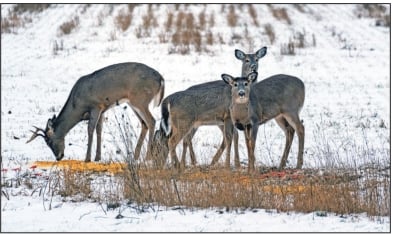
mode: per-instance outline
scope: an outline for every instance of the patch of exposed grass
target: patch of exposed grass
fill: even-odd
[[[79,18],[80,17],[76,16],[74,17],[68,21],[65,22],[59,26],[59,34],[62,35],[67,35],[69,34],[76,29],[79,25]]]
[[[278,8],[276,8],[272,5],[274,4],[268,4],[268,6],[272,14],[275,18],[279,20],[284,21],[289,25],[293,24],[287,12],[287,9],[282,7]]]
[[[120,11],[116,17],[115,18],[115,23],[116,27],[122,30],[122,31],[126,31],[130,26],[131,24],[132,16],[130,12],[128,12]]]

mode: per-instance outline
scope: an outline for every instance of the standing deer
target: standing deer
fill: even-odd
[[[196,132],[198,127],[202,125],[218,125],[223,134],[223,139],[220,147],[214,155],[211,165],[215,164],[219,159],[226,147],[226,159],[225,164],[228,169],[230,166],[230,152],[232,137],[234,134],[235,152],[235,166],[240,167],[238,148],[238,135],[230,121],[228,105],[230,101],[229,97],[230,93],[226,83],[222,81],[213,81],[193,86],[183,91],[171,95],[165,98],[162,103],[162,116],[161,129],[156,132],[153,149],[148,151],[148,155],[152,154],[157,155],[158,165],[162,164],[170,151],[171,153],[172,161],[177,167],[178,161],[175,151],[177,145],[183,138],[183,149],[182,153],[181,166],[185,168],[185,158],[187,149],[189,147],[191,162],[194,166],[196,163],[195,154],[192,145],[192,139]],[[246,54],[239,50],[235,50],[235,55],[238,59],[243,61],[242,74],[247,74],[258,69],[258,60],[266,55],[267,48],[263,47],[254,54]],[[192,98],[200,100],[210,100],[208,105],[201,103],[197,104]],[[175,128],[170,129],[168,119],[170,119]]]
[[[240,50],[236,49],[235,52],[235,57],[242,61],[242,69],[241,72],[243,77],[254,71],[258,71],[258,60],[264,57],[267,51],[267,47],[263,47],[254,53],[247,54]],[[189,149],[190,156],[192,164],[195,165],[196,163],[195,154],[192,145],[192,140],[198,128],[193,128],[183,139],[182,164],[185,159],[187,148]],[[205,90],[208,88],[215,88],[222,89],[226,84],[221,81],[213,81],[192,86],[186,90]],[[222,132],[223,136],[222,142],[219,148],[212,159],[211,166],[218,162],[224,150],[226,145],[225,140],[224,125],[219,122],[218,126]],[[238,169],[240,166],[239,154],[238,147],[238,134],[236,130],[234,130],[233,133],[234,150],[235,156],[235,165]],[[230,166],[230,159],[228,155],[225,162],[227,168],[231,167]],[[228,139],[232,141],[232,138],[229,136],[231,139]]]
[[[135,159],[139,158],[142,145],[147,132],[149,129],[149,135],[148,148],[151,143],[154,133],[155,120],[148,108],[149,103],[154,99],[154,105],[158,106],[163,98],[164,92],[164,80],[158,72],[149,66],[139,63],[133,63],[121,63],[108,66],[80,78],[74,85],[64,106],[57,118],[55,114],[53,118],[48,120],[45,130],[37,127],[32,136],[27,142],[27,144],[38,136],[43,137],[59,162],[64,156],[64,151],[65,147],[64,140],[66,134],[78,123],[83,120],[88,120],[88,143],[85,161],[88,162],[91,160],[91,149],[94,129],[96,130],[97,138],[97,145],[95,161],[101,160],[101,141],[103,118],[104,112],[114,105],[118,105],[122,102],[127,102],[141,122],[142,128],[135,150]]]
[[[244,130],[248,155],[248,171],[254,170],[255,156],[254,152],[256,139],[259,125],[264,123],[274,118],[285,133],[286,137],[286,142],[283,154],[279,168],[280,170],[285,167],[295,130],[299,140],[299,147],[297,163],[297,168],[300,169],[303,163],[304,137],[304,127],[299,117],[299,114],[304,103],[305,93],[304,83],[299,79],[295,77],[281,74],[272,76],[257,83],[254,83],[257,78],[258,72],[253,72],[245,76],[235,78],[226,74],[222,74],[222,79],[231,86],[231,100],[230,111],[232,122],[238,130]]]
[[[223,125],[224,133],[224,139],[227,151],[227,160],[229,160],[231,141],[232,140],[233,128],[228,109],[230,104],[230,87],[223,82],[214,84],[203,90],[184,90],[170,95],[163,100],[161,107],[162,118],[160,126],[160,130],[156,131],[152,148],[147,154],[152,154],[156,156],[161,163],[165,161],[169,153],[171,156],[171,163],[177,168],[186,166],[183,158],[180,166],[176,153],[176,147],[181,140],[194,129],[202,125]],[[191,159],[195,164],[195,157]]]

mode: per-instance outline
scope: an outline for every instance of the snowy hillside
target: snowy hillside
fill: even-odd
[[[147,64],[161,73],[165,80],[165,96],[195,84],[221,79],[222,72],[239,77],[242,63],[234,57],[234,50],[238,49],[251,54],[264,46],[268,48],[266,56],[259,61],[259,80],[275,74],[282,73],[297,76],[305,83],[306,93],[305,104],[300,114],[306,129],[304,168],[359,167],[376,164],[390,167],[390,27],[383,26],[385,17],[371,16],[362,6],[349,4],[275,5],[256,4],[251,7],[247,5],[212,4],[200,5],[169,4],[115,5],[93,4],[70,5],[54,4],[45,9],[32,11],[14,11],[13,5],[1,4],[2,23],[1,46],[1,146],[2,168],[27,167],[37,160],[55,160],[51,151],[42,139],[38,138],[29,144],[24,144],[30,137],[34,126],[44,128],[48,118],[58,114],[78,78],[106,66],[117,63],[131,61]],[[2,231],[143,231],[152,230],[153,218],[166,231],[389,231],[390,219],[383,218],[373,221],[362,215],[344,221],[337,216],[329,217],[329,222],[308,214],[272,214],[260,216],[251,212],[247,214],[250,220],[275,219],[276,226],[271,229],[256,225],[249,228],[247,219],[237,219],[233,213],[218,216],[210,210],[199,210],[192,214],[197,221],[190,220],[181,227],[171,227],[171,221],[153,212],[134,219],[110,220],[117,223],[100,230],[102,217],[109,218],[92,204],[83,204],[87,209],[72,208],[68,203],[53,212],[64,213],[59,223],[64,223],[71,217],[92,216],[86,224],[90,229],[66,224],[67,228],[58,229],[61,225],[56,226],[46,225],[48,213],[39,207],[43,199],[16,197],[6,201],[2,195]],[[285,143],[285,135],[273,120],[259,127],[256,151],[256,165],[278,166]],[[199,164],[209,164],[222,139],[219,129],[213,125],[199,128],[193,142]],[[119,159],[115,116],[124,112],[122,106],[108,111],[104,122],[102,158],[106,161]],[[87,142],[87,125],[84,121],[71,130],[66,137],[65,159],[84,160]],[[191,24],[199,34],[189,46],[183,44],[175,37],[178,30]],[[239,133],[240,157],[242,164],[247,164],[247,153],[243,135]],[[288,160],[288,167],[295,167],[298,145],[296,136]],[[22,214],[41,218],[33,223],[19,224]],[[141,128],[139,122],[131,110],[127,109],[137,135]],[[176,22],[180,13],[193,15],[192,20],[183,20],[183,27]],[[160,118],[160,108],[150,107],[158,125]],[[220,227],[194,225],[205,222],[215,223],[217,218]],[[290,229],[300,221],[302,228]],[[390,16],[390,5],[385,5],[386,10]],[[173,215],[176,220],[184,218]],[[171,13],[173,22],[169,23]]]

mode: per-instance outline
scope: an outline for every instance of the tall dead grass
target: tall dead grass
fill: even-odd
[[[116,17],[115,18],[115,25],[120,29],[123,31],[125,31],[129,28],[131,24],[132,16],[131,12],[128,12],[120,11]]]
[[[279,20],[284,21],[289,25],[293,24],[292,23],[292,21],[289,16],[286,8],[282,7],[277,8],[272,5],[274,4],[268,4],[268,6],[272,14],[275,18]]]
[[[352,166],[341,162],[329,163],[322,158],[332,158],[337,161],[333,154],[342,152],[334,147],[338,145],[325,140],[321,131],[321,139],[315,139],[318,150],[314,150],[322,160],[320,167],[315,169],[306,168],[301,170],[288,169],[284,171],[277,171],[272,168],[261,167],[254,173],[247,173],[246,168],[234,171],[218,167],[212,168],[204,166],[191,167],[181,171],[173,169],[153,168],[144,159],[137,162],[133,159],[133,147],[134,133],[130,134],[133,130],[126,115],[117,115],[115,125],[119,128],[114,138],[116,138],[120,149],[117,153],[122,155],[121,168],[110,166],[113,162],[106,165],[117,170],[105,170],[105,164],[99,164],[91,163],[85,167],[58,167],[54,168],[49,180],[40,188],[35,188],[31,184],[32,189],[38,190],[48,198],[58,195],[62,196],[64,200],[77,201],[82,201],[86,200],[98,202],[109,207],[118,207],[122,204],[134,204],[136,208],[142,210],[147,206],[173,206],[206,208],[211,207],[220,207],[230,210],[251,208],[274,209],[280,212],[294,211],[299,212],[312,212],[317,211],[330,212],[342,215],[357,213],[366,213],[370,216],[390,216],[390,163],[383,161],[378,161],[371,159],[372,163],[367,163],[360,166]],[[358,157],[370,157],[374,151],[370,146],[367,151],[359,151],[365,155]],[[354,144],[354,151],[359,148],[367,149]]]
[[[79,18],[80,17],[76,16],[74,17],[60,25],[58,31],[60,36],[61,35],[67,35],[71,33],[72,31],[76,30],[76,29],[79,25]]]

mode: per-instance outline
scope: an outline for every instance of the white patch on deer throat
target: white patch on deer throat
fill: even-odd
[[[240,104],[244,104],[248,102],[248,98],[244,97],[239,97],[235,99],[235,103]]]

